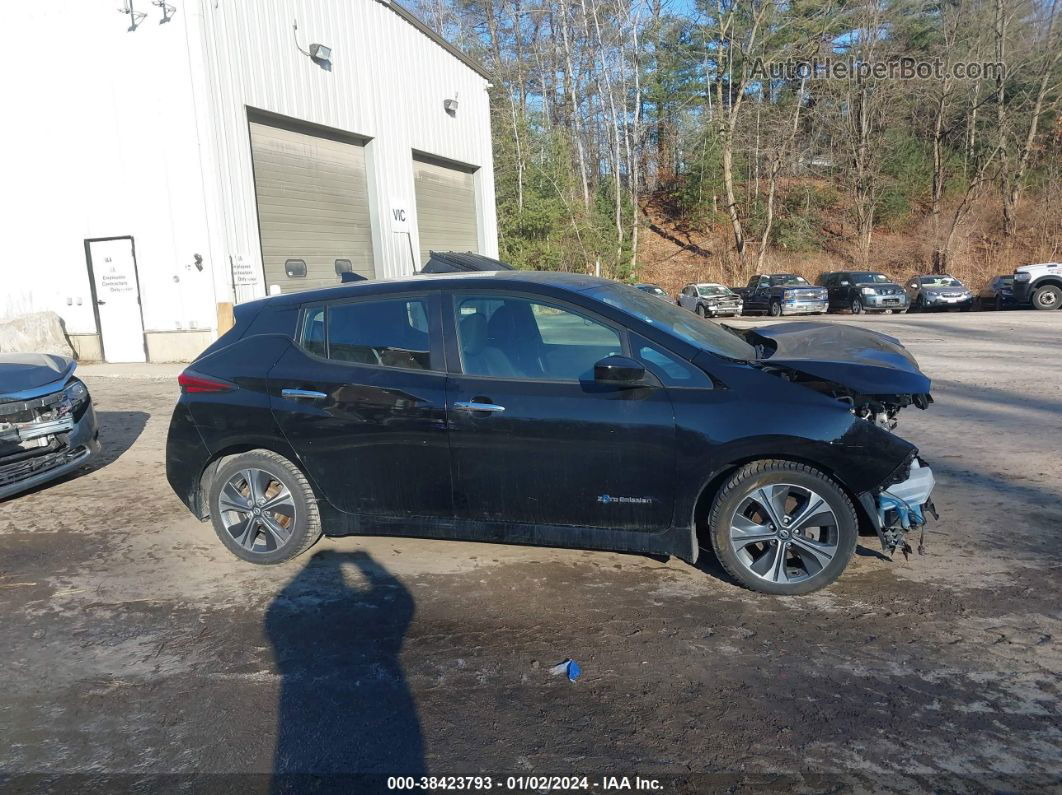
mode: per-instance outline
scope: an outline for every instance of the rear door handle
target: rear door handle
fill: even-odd
[[[281,393],[284,398],[295,399],[322,399],[327,397],[327,394],[319,391],[285,388]]]
[[[497,404],[471,401],[472,402],[455,402],[454,405],[455,410],[471,412],[480,412],[499,413],[505,411],[505,407]]]

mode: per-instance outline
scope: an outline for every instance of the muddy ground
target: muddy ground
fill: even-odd
[[[106,453],[91,472],[0,504],[0,774],[9,786],[73,785],[269,789],[271,773],[542,774],[660,776],[669,790],[1048,790],[1062,785],[1061,639],[1062,635],[1062,485],[1058,461],[1062,424],[1062,313],[1011,312],[849,319],[903,338],[935,383],[936,406],[904,412],[898,432],[918,444],[939,478],[935,500],[943,518],[926,534],[927,555],[889,561],[865,538],[846,575],[830,589],[808,597],[774,598],[752,594],[726,581],[719,570],[629,555],[409,539],[323,540],[304,557],[274,569],[239,563],[175,499],[164,479],[163,443],[176,390],[172,367],[83,367],[99,412]],[[566,656],[581,663],[584,675],[574,684],[547,671]],[[327,786],[328,779],[282,779],[292,789]],[[384,785],[380,779],[346,779],[343,786],[363,790]],[[206,774],[258,774],[252,777],[196,777]]]

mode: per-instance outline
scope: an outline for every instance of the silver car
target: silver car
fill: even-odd
[[[942,274],[940,275],[921,275],[913,277],[906,283],[905,288],[910,301],[911,308],[916,311],[927,311],[937,309],[959,309],[966,312],[972,308],[974,301],[974,294],[960,281],[950,276]]]
[[[733,316],[740,316],[742,312],[742,298],[725,286],[714,283],[688,284],[680,293],[678,299],[679,306],[694,312],[702,317]]]

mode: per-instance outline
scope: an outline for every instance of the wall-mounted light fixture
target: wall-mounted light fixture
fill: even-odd
[[[146,13],[136,11],[133,6],[133,0],[126,0],[126,4],[117,10],[121,13],[128,15],[130,19],[130,26],[127,31],[131,32],[135,32],[141,21],[146,17]]]
[[[161,8],[162,12],[162,18],[159,23],[160,24],[168,23],[172,18],[176,11],[176,8],[163,0],[152,0],[152,5]]]
[[[299,42],[297,33],[298,29],[297,20],[293,20],[293,33],[297,49],[303,54],[308,56],[311,60],[323,69],[330,72],[332,68],[331,55],[331,48],[325,45],[318,43],[313,43],[309,45],[309,50],[303,49]]]
[[[312,43],[309,49],[309,57],[317,63],[322,65],[326,64],[331,65],[331,48],[322,44]]]
[[[455,116],[459,106],[458,95],[456,92],[453,98],[448,98],[444,99],[444,111],[451,116]]]

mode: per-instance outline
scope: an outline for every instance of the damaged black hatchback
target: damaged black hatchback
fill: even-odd
[[[267,564],[290,560],[325,534],[396,535],[594,548],[674,555],[693,563],[709,546],[732,577],[754,590],[778,594],[808,593],[835,581],[850,560],[860,530],[877,535],[886,551],[905,546],[905,533],[925,522],[934,478],[911,444],[892,433],[898,410],[929,406],[930,383],[898,340],[849,326],[798,322],[742,332],[709,322],[629,286],[581,275],[506,271],[366,282],[269,298],[237,307],[235,327],[202,354],[180,377],[182,392],[168,432],[167,473],[174,491],[199,518],[210,519],[222,543],[243,560]]]

